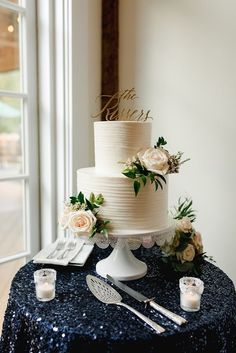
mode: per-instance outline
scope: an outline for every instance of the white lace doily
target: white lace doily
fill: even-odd
[[[110,246],[114,248],[117,243],[117,239],[125,239],[129,246],[130,250],[134,250],[138,249],[141,245],[146,248],[151,248],[156,244],[159,246],[163,245],[165,241],[171,240],[174,235],[175,231],[175,225],[173,220],[170,220],[168,227],[164,228],[165,229],[158,230],[151,232],[139,234],[127,235],[122,234],[121,236],[117,235],[109,235],[107,239],[101,234],[97,234],[89,241],[96,244],[99,248],[104,249]]]

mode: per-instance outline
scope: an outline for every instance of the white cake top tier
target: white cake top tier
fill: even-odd
[[[95,164],[96,172],[101,173],[120,173],[124,166],[125,165],[118,162],[126,162],[126,160],[134,155],[140,150],[151,146],[151,122],[125,121],[101,121],[94,123],[94,132],[95,154]]]

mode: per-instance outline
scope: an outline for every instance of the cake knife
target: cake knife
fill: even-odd
[[[146,304],[148,304],[153,308],[171,320],[179,325],[185,324],[187,321],[186,319],[176,314],[161,306],[154,301],[154,298],[150,298],[150,299],[146,297],[142,294],[129,287],[125,284],[121,282],[107,274],[107,279],[109,280],[119,288],[137,300]]]

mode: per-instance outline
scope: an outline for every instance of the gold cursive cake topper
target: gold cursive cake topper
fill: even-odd
[[[128,106],[128,103],[132,102],[138,98],[134,88],[119,91],[113,95],[100,95],[99,98],[106,98],[107,101],[103,108],[96,114],[91,117],[95,118],[101,115],[104,115],[104,119],[110,121],[120,120],[125,121],[141,121],[143,122],[152,117],[149,116],[150,110],[145,112],[142,108],[141,110],[134,108],[133,109]]]

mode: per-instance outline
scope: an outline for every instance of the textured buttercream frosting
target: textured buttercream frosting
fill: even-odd
[[[109,173],[109,174],[121,172],[125,165],[119,162],[126,162],[126,160],[136,154],[141,149],[150,147],[151,139],[151,122],[122,121],[107,121],[105,122],[94,122],[94,134],[95,156],[95,168],[98,173]]]
[[[97,174],[95,168],[84,168],[77,171],[78,190],[83,192],[88,198],[91,191],[97,194],[102,193],[104,197],[105,201],[99,212],[103,219],[107,219],[111,221],[111,233],[127,235],[149,233],[165,228],[168,224],[168,216],[167,212],[168,206],[168,184],[163,184],[163,191],[160,187],[155,193],[154,185],[148,182],[146,186],[142,188],[137,196],[135,196],[132,183],[132,180],[120,174],[110,176],[106,175]]]
[[[95,168],[82,168],[77,171],[77,190],[83,192],[88,198],[91,192],[95,194],[103,194],[105,201],[99,212],[102,218],[111,222],[110,229],[111,234],[125,235],[140,234],[149,234],[156,231],[164,229],[168,226],[168,178],[166,178],[167,183],[163,185],[163,190],[159,187],[156,192],[154,185],[148,181],[144,188],[143,186],[136,197],[133,187],[133,180],[123,175],[122,170],[125,165],[118,162],[123,162],[135,155],[141,150],[151,146],[151,122],[123,121],[106,121],[104,122],[94,122],[94,128],[95,150]]]

